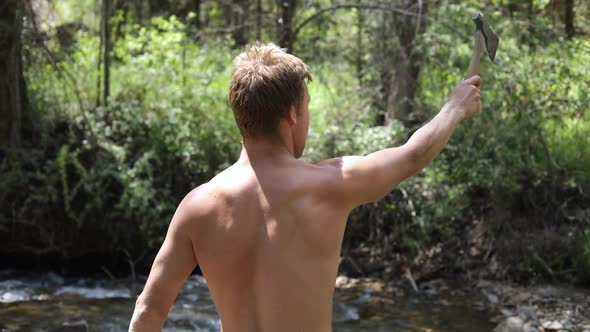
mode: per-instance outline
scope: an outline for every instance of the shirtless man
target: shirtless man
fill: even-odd
[[[247,47],[235,60],[229,95],[230,104],[243,139],[243,149],[237,162],[206,183],[193,190],[183,199],[173,217],[164,242],[154,262],[144,290],[138,298],[129,331],[160,331],[181,286],[198,264],[208,284],[225,332],[326,332],[332,329],[332,300],[342,241],[348,215],[353,207],[382,198],[406,178],[419,172],[438,155],[459,123],[476,112],[480,106],[479,77],[474,77],[459,83],[436,117],[416,132],[403,146],[381,150],[366,156],[353,156],[331,159],[312,164],[299,160],[303,152],[309,127],[309,96],[306,84],[311,78],[309,68],[299,59],[270,44]]]

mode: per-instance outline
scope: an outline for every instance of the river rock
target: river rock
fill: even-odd
[[[522,318],[529,321],[538,321],[538,316],[536,310],[536,308],[532,306],[519,306],[516,311],[517,311],[518,315]]]
[[[538,332],[539,330],[536,325],[532,322],[527,322],[523,327],[524,332]]]
[[[335,285],[338,289],[339,288],[346,286],[348,283],[348,277],[344,276],[341,275],[336,278]]]
[[[562,323],[558,321],[544,321],[542,324],[543,328],[549,331],[554,331],[561,330],[564,328]]]
[[[494,330],[494,332],[525,332],[524,328],[525,322],[519,317],[510,317],[508,318],[507,318],[498,325]]]
[[[522,292],[515,292],[517,293],[512,296],[512,302],[515,303],[524,303],[528,301],[531,297],[530,293],[524,291]]]
[[[476,286],[478,288],[489,288],[495,285],[491,282],[487,280],[482,279],[480,280],[479,280]]]
[[[80,321],[63,322],[61,326],[50,331],[52,332],[88,332],[88,325],[86,321],[84,320],[78,320]]]
[[[486,294],[486,296],[489,302],[493,304],[498,304],[499,302],[499,297],[494,294]]]
[[[497,326],[494,330],[494,332],[536,332],[540,331],[536,327],[534,322],[525,322],[521,317],[513,316],[515,317],[510,317],[506,319]]]

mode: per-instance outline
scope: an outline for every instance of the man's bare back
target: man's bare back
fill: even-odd
[[[239,161],[197,191],[202,200],[215,199],[211,204],[216,218],[205,221],[211,224],[203,227],[196,225],[194,234],[195,254],[217,307],[225,331],[331,331],[332,299],[347,211],[326,205],[322,198],[322,181],[324,169],[293,159],[251,162],[245,151]]]
[[[313,165],[298,159],[302,154],[309,125],[309,95],[305,86],[300,107],[290,107],[277,124],[276,134],[270,139],[245,138],[239,161],[187,195],[176,211],[163,244],[155,260],[144,290],[138,299],[129,331],[160,331],[182,284],[197,265],[201,268],[220,316],[224,332],[308,331],[317,332],[331,331],[332,299],[341,246],[348,214],[354,207],[383,197],[406,178],[418,172],[433,160],[442,149],[459,122],[479,110],[479,76],[460,83],[445,106],[433,120],[415,133],[406,144],[400,147],[381,150],[366,156],[334,158]]]

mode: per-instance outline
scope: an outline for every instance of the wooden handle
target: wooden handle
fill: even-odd
[[[477,30],[475,33],[474,42],[474,46],[472,55],[467,73],[467,77],[465,78],[470,78],[476,75],[480,75],[480,59],[485,47],[485,42],[484,37],[481,31]]]

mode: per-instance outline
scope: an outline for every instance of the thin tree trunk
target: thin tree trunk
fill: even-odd
[[[262,7],[261,0],[257,0],[256,19],[256,40],[259,41],[261,40],[261,35],[262,15]]]
[[[375,125],[379,126],[385,124],[390,98],[392,78],[391,77],[392,71],[391,60],[392,58],[389,52],[390,47],[388,42],[392,42],[386,37],[391,34],[390,24],[391,16],[384,12],[379,12],[379,18],[380,22],[379,27],[376,32],[376,49],[373,56],[378,69],[379,77],[377,86],[379,87],[379,93],[373,98],[380,111],[375,115]]]
[[[226,28],[227,27],[230,28],[231,35],[234,42],[234,47],[239,48],[243,47],[247,42],[245,25],[246,19],[246,11],[248,4],[246,0],[224,0],[222,2]]]
[[[420,17],[402,16],[397,19],[402,21],[396,25],[399,44],[398,59],[398,64],[396,67],[396,71],[393,95],[394,97],[393,112],[389,112],[394,118],[404,122],[408,122],[410,115],[414,110],[414,100],[418,88],[419,68],[418,63],[420,59],[418,54],[414,52],[416,39],[425,29],[425,20],[421,20]],[[426,0],[424,3],[420,3],[420,16],[427,12]],[[414,2],[405,0],[406,7],[408,7]]]
[[[138,1],[140,2],[136,2],[135,6],[137,19],[139,24],[143,24],[144,12],[144,1]]]
[[[232,36],[234,40],[234,45],[236,48],[240,48],[246,45],[248,40],[246,33],[246,28],[248,5],[248,1],[244,0],[233,0],[231,4],[231,10],[230,14],[231,16]]]
[[[201,0],[195,0],[194,3],[196,18],[195,26],[199,31],[201,28]]]
[[[101,15],[100,33],[98,51],[96,72],[97,70],[96,85],[96,96],[95,107],[97,108],[101,105],[102,97],[103,99],[102,92],[102,71],[101,73],[102,66],[103,54],[104,46],[103,48],[104,40],[104,33],[103,31],[104,25],[102,22],[102,12]]]
[[[296,0],[277,0],[280,7],[280,18],[278,21],[278,34],[279,46],[287,49],[291,54],[293,51],[293,46],[295,42],[295,35],[293,29],[293,19],[295,15],[296,7]]]
[[[564,19],[565,31],[568,39],[571,39],[575,34],[575,27],[574,22],[575,18],[574,11],[574,0],[565,0],[564,12]]]
[[[24,9],[22,0],[5,0],[0,7],[0,143],[7,142],[10,146],[17,147],[21,145],[22,141],[23,120],[26,107],[26,87],[23,74],[21,47],[21,35]]]
[[[356,62],[357,78],[359,86],[361,86],[362,82],[363,67],[362,58],[363,53],[362,46],[363,20],[363,14],[361,9],[357,9],[357,27],[356,46],[357,50],[356,51]],[[357,0],[357,4],[361,4],[361,0]]]
[[[534,36],[535,31],[534,20],[535,15],[534,10],[534,2],[533,0],[529,0],[528,3],[527,13],[528,17],[528,24],[529,36]],[[528,38],[530,50],[531,55],[534,50],[535,46],[534,42],[534,38]]]
[[[110,93],[110,55],[112,47],[111,43],[110,24],[110,0],[103,0],[103,14],[102,12],[104,46],[103,57],[103,106],[108,106],[108,100]]]

